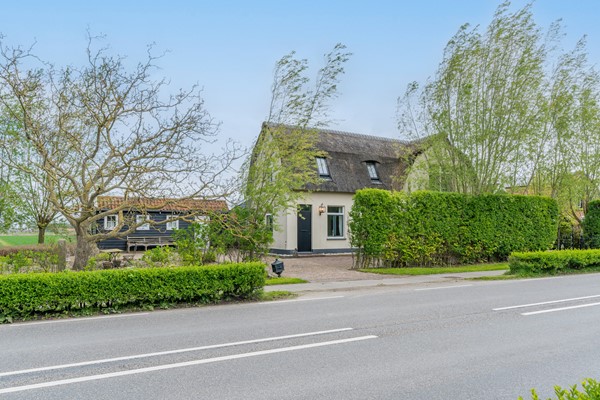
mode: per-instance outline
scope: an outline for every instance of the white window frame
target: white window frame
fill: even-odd
[[[107,230],[111,230],[115,229],[118,225],[118,219],[119,219],[117,214],[113,214],[111,215],[106,215],[104,218],[104,229]],[[114,222],[111,221],[109,224],[109,219],[111,219],[114,218]]]
[[[338,206],[332,205],[334,206],[327,206],[327,227],[326,225],[327,233],[327,239],[345,239],[345,206]],[[332,236],[330,234],[330,217],[338,217],[334,218],[332,223],[335,223],[336,220],[338,224],[341,224],[340,233],[341,234]],[[329,211],[333,208],[339,208],[341,211]]]
[[[169,231],[175,230],[179,229],[179,220],[175,220],[167,219],[166,226],[166,230]]]
[[[271,213],[267,213],[266,215],[265,213],[265,223],[266,225],[270,230],[272,233],[274,230],[274,219],[272,214]]]
[[[151,220],[150,215],[146,214],[137,214],[136,217],[136,225],[141,223],[144,221],[149,221]],[[143,224],[136,227],[136,231],[145,231],[150,230],[150,224],[147,222]]]
[[[316,157],[317,166],[319,177],[326,179],[331,180],[331,177],[329,169],[327,162],[327,159],[324,157]]]
[[[369,162],[366,162],[367,169],[369,176],[372,181],[380,181],[379,175],[376,167],[376,163],[371,161],[367,161]]]

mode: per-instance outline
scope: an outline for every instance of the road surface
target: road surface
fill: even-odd
[[[237,304],[109,316],[0,325],[0,399],[368,399],[516,399],[520,394],[527,398],[530,388],[535,387],[545,396],[551,396],[554,384],[565,386],[580,382],[585,377],[600,378],[600,275],[593,274],[543,279],[512,281],[466,281],[363,288],[357,290],[310,293],[292,301]]]

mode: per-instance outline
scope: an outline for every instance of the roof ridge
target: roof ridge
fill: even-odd
[[[398,139],[374,135],[364,134],[333,129],[320,128],[316,127],[308,127],[305,129],[314,129],[321,133],[342,135],[360,138],[367,139],[375,139],[388,142],[406,145],[417,143],[421,140],[419,139],[412,141]],[[270,126],[275,127],[279,126],[291,129],[299,128],[293,125],[264,122],[264,124]]]

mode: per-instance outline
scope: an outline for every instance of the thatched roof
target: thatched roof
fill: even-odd
[[[116,209],[125,205],[129,208],[134,209],[150,211],[190,212],[195,211],[207,212],[224,211],[228,211],[227,203],[222,200],[188,199],[158,198],[131,198],[126,201],[124,197],[116,196],[98,196],[96,204],[99,209],[104,210]]]
[[[414,159],[422,150],[422,141],[407,142],[396,139],[331,130],[319,129],[317,148],[327,152],[327,159],[331,180],[325,180],[318,185],[306,185],[306,190],[319,191],[353,193],[360,189],[367,188],[377,188],[391,190],[401,190],[404,180],[405,172]],[[379,176],[379,181],[371,180],[367,168],[367,162],[375,162],[376,169]],[[285,127],[290,130],[294,127]]]

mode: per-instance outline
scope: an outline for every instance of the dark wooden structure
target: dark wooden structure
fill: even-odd
[[[132,200],[126,200],[122,197],[114,196],[100,196],[97,200],[97,208],[99,212],[121,209],[124,221],[119,221],[119,217],[114,214],[99,220],[97,229],[104,231],[112,230],[116,223],[121,225],[120,230],[123,234],[122,236],[105,240],[98,243],[99,249],[118,249],[125,251],[147,250],[154,247],[170,246],[174,244],[173,232],[177,229],[185,229],[199,217],[207,216],[213,213],[227,212],[228,208],[226,202],[220,200],[186,199],[182,200],[174,199],[163,199],[144,198]],[[129,230],[128,221],[140,223],[148,219],[148,223],[137,227],[135,231],[130,233],[124,233]],[[178,220],[174,226],[165,222]],[[139,222],[138,218],[143,218]]]

